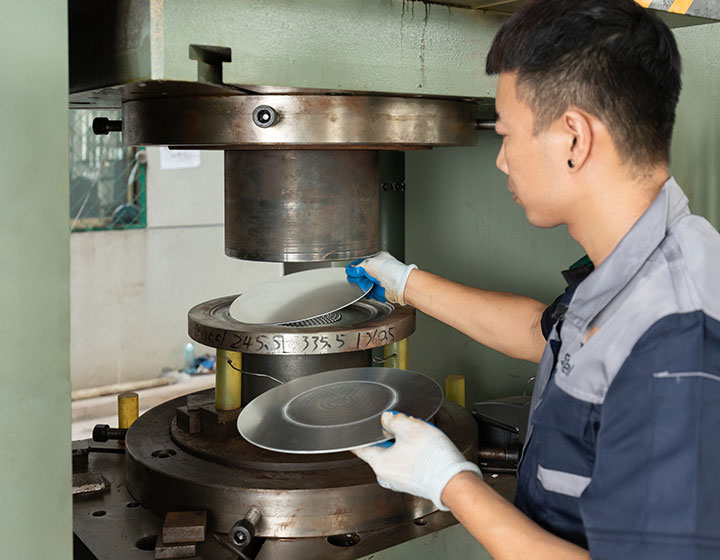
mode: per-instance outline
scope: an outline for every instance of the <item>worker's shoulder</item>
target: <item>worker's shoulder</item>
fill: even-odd
[[[664,238],[628,282],[587,326],[581,347],[562,356],[569,370],[577,363],[571,375],[557,377],[557,384],[568,393],[589,402],[602,403],[610,385],[621,370],[631,368],[633,375],[653,374],[646,368],[683,369],[697,363],[698,354],[710,346],[720,348],[720,235],[701,217],[687,215],[672,224]],[[648,360],[648,353],[660,359]],[[664,350],[671,351],[672,356],[666,354]]]
[[[680,313],[700,311],[716,320],[720,320],[720,233],[705,219],[696,215],[687,215],[671,225],[665,238],[655,253],[661,253],[665,262],[666,272],[673,280],[671,295],[674,299]]]
[[[670,226],[665,237],[641,268],[614,306],[617,315],[614,320],[625,321],[625,327],[617,329],[617,336],[623,337],[628,356],[648,348],[656,355],[659,347],[674,348],[676,367],[681,367],[679,362],[696,362],[694,352],[709,342],[714,345],[720,343],[720,235],[704,218],[694,215],[685,215]]]

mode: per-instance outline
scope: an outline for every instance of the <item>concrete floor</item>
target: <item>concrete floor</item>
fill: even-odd
[[[78,400],[72,402],[72,440],[86,439],[91,437],[92,431],[96,424],[106,424],[116,428],[118,423],[117,412],[117,395],[104,396]],[[210,374],[192,376],[186,381],[180,381],[170,385],[138,390],[140,414],[157,405],[177,397],[215,386],[215,374]]]

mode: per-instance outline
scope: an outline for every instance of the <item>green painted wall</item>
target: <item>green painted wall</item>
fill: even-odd
[[[716,228],[720,228],[720,24],[712,24],[694,28],[686,28],[674,30],[683,58],[683,90],[680,100],[671,156],[671,170],[690,199],[692,212],[706,216]]]
[[[499,139],[489,132],[480,132],[478,147],[457,149],[437,149],[427,152],[411,152],[406,155],[406,257],[420,267],[465,284],[527,295],[549,303],[566,287],[560,271],[585,253],[563,229],[541,230],[528,225],[522,210],[514,204],[505,187],[505,176],[495,168],[495,158],[500,145]],[[672,155],[672,172],[687,192],[694,212],[708,217],[717,228],[720,224],[720,24],[675,30],[683,58],[684,87],[680,102]],[[536,372],[533,364],[511,359],[478,344],[443,324],[419,313],[417,330],[410,342],[410,368],[430,374],[441,382],[446,375],[453,373],[466,375],[468,405],[479,400],[521,393],[526,379]]]
[[[76,0],[73,4],[92,11],[91,21],[102,21],[102,27],[76,24],[73,29],[86,34],[80,41],[73,41],[82,53],[82,45],[95,42],[99,45],[98,51],[80,58],[73,66],[78,72],[73,81],[78,89],[106,86],[116,80],[121,83],[153,79],[196,81],[198,63],[188,58],[189,44],[223,46],[232,48],[232,62],[223,64],[225,82],[233,84],[485,97],[491,93],[493,83],[474,62],[483,59],[495,31],[505,17],[480,10],[475,11],[401,0],[242,0],[122,0],[120,5]],[[111,43],[104,28],[115,28]],[[118,47],[107,52],[114,43]]]
[[[67,42],[66,3],[48,0],[5,3],[0,24],[0,50],[5,53],[0,64],[3,83],[0,99],[0,308],[3,315],[0,329],[3,351],[0,369],[0,539],[3,558],[71,558],[70,399],[69,362],[69,196],[68,191]]]
[[[433,94],[487,96],[491,90],[491,83],[480,67],[467,63],[483,59],[493,35],[503,17],[482,11],[474,11],[400,0],[247,0],[243,2],[228,0],[213,0],[214,9],[207,9],[207,3],[190,0],[163,1],[162,14],[155,12],[163,21],[163,74],[174,79],[196,80],[196,64],[188,59],[188,43],[232,46],[233,62],[225,65],[224,81],[231,83]]]

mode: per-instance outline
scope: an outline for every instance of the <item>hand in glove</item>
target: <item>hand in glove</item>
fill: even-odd
[[[354,450],[355,454],[370,465],[374,471],[381,486],[393,490],[408,493],[431,500],[440,510],[448,511],[441,500],[442,492],[450,480],[457,474],[464,471],[472,471],[482,476],[479,467],[466,459],[443,432],[431,424],[403,414],[390,411],[383,413],[381,419],[383,427],[395,437],[395,443],[388,447],[372,446]]]
[[[404,291],[410,272],[418,267],[414,264],[406,265],[396,259],[387,252],[383,251],[372,257],[356,261],[346,266],[346,273],[350,282],[358,284],[363,290],[372,289],[367,296],[383,302],[387,301],[405,306]]]

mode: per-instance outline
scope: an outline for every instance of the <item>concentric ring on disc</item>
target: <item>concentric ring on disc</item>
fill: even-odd
[[[288,420],[302,426],[311,427],[334,427],[345,426],[368,420],[378,416],[383,412],[392,408],[398,400],[397,392],[391,387],[380,383],[364,381],[343,381],[312,388],[292,398],[285,406],[283,410],[284,414]]]
[[[276,387],[260,395],[243,408],[237,420],[238,430],[245,439],[261,448],[284,453],[312,454],[344,451],[386,441],[391,438],[381,427],[380,416],[385,410],[394,410],[425,420],[430,420],[442,405],[442,389],[433,379],[415,372],[391,368],[362,367],[328,371],[299,378]]]

